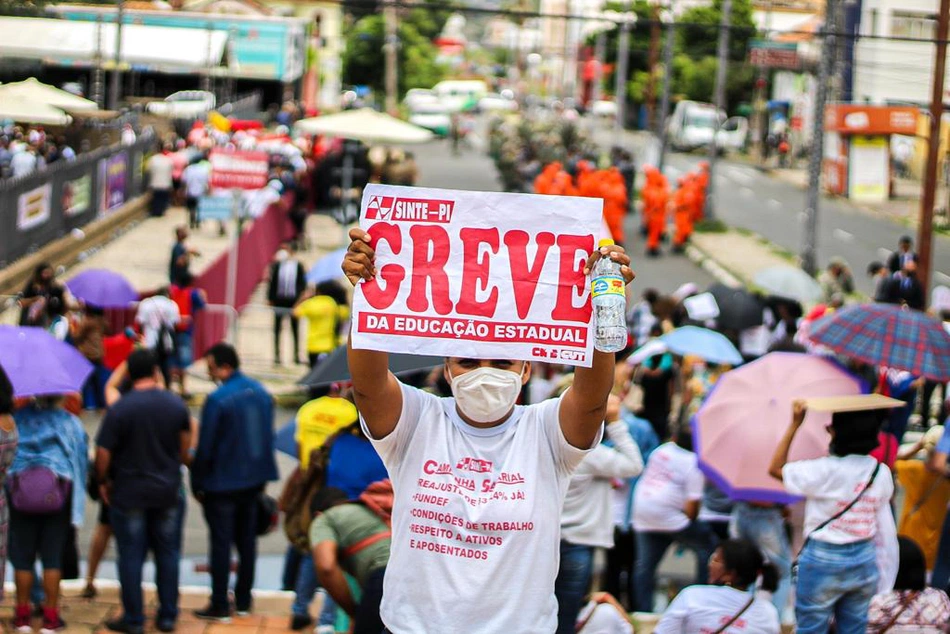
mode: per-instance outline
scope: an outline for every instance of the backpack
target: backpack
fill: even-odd
[[[356,501],[366,507],[380,518],[387,528],[371,535],[342,549],[343,556],[349,558],[368,547],[385,539],[391,539],[391,528],[394,493],[391,480],[387,478],[370,484],[359,497]]]

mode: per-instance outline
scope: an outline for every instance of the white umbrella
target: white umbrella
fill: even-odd
[[[17,98],[5,98],[0,98],[0,120],[11,120],[18,123],[25,123],[42,125],[59,126],[67,125],[71,122],[72,118],[61,110],[45,103],[29,101]]]
[[[398,144],[408,144],[423,143],[432,139],[433,135],[430,131],[369,108],[350,110],[338,113],[300,120],[294,125],[298,131],[309,134],[316,134],[357,140],[369,143]]]
[[[92,101],[72,94],[68,92],[41,82],[34,77],[23,81],[0,85],[0,102],[13,98],[46,104],[63,110],[77,112],[98,110],[97,104]]]
[[[822,290],[820,284],[805,272],[797,267],[787,266],[779,266],[763,269],[754,275],[753,284],[769,294],[798,301],[802,303],[813,303],[819,301],[822,296]]]
[[[637,365],[642,363],[651,357],[668,352],[669,349],[665,343],[659,339],[652,339],[638,349],[627,359],[627,363],[631,365]]]

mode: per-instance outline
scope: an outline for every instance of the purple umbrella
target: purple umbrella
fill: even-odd
[[[42,328],[0,325],[0,363],[12,383],[15,396],[21,397],[79,392],[93,369],[92,364],[72,346],[58,340]]]
[[[122,275],[103,269],[89,269],[77,275],[65,283],[67,287],[73,296],[87,304],[101,308],[124,308],[139,299],[139,295],[131,285]]]

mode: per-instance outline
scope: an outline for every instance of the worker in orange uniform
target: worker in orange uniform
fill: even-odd
[[[534,185],[534,191],[538,194],[548,194],[552,193],[555,176],[561,168],[560,164],[555,161],[544,166],[540,174],[535,178]]]
[[[599,187],[597,179],[594,175],[595,171],[592,164],[589,161],[583,160],[578,162],[577,167],[576,185],[577,195],[584,197],[599,197]]]
[[[709,180],[709,164],[706,160],[698,163],[698,171],[695,178],[696,186],[696,200],[693,213],[692,220],[695,225],[703,219]]]
[[[577,191],[573,184],[573,180],[569,173],[563,169],[560,163],[554,163],[559,167],[554,174],[550,194],[564,196],[577,196]]]
[[[669,192],[665,177],[654,167],[648,166],[644,169],[645,177],[645,184],[641,191],[644,221],[647,228],[647,255],[654,257],[660,255],[660,241],[665,228],[669,198]]]
[[[604,219],[616,244],[622,244],[624,240],[623,222],[628,208],[629,201],[623,176],[616,167],[604,171],[603,181]]]
[[[675,228],[673,247],[673,252],[682,252],[693,230],[693,214],[696,206],[697,186],[694,176],[686,175],[678,179],[678,188],[673,197],[673,209]]]

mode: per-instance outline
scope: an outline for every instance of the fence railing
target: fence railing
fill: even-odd
[[[145,132],[132,145],[113,145],[79,155],[74,161],[59,160],[42,170],[20,177],[0,180],[0,261],[1,267],[40,248],[46,244],[81,228],[93,220],[107,215],[144,191],[143,165],[147,154],[154,148],[155,141],[153,133]]]
[[[261,112],[262,94],[258,91],[242,95],[227,103],[222,104],[218,109],[219,113],[225,116],[231,116],[235,118],[246,118]]]

